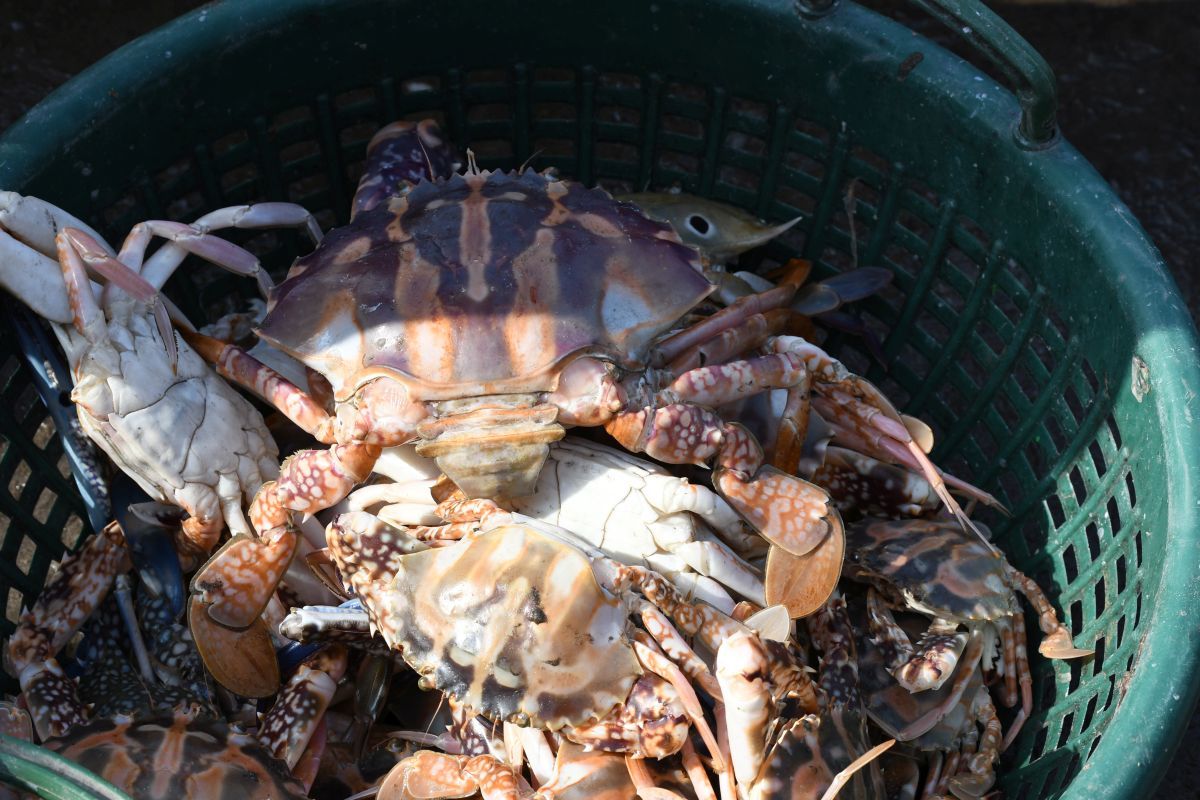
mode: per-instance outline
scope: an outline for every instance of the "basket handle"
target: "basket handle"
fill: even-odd
[[[1052,143],[1056,136],[1057,89],[1053,72],[1042,56],[1000,17],[978,0],[911,0],[918,6],[963,37],[970,46],[990,61],[1000,72],[1008,84],[1014,87],[1022,112],[1016,136],[1019,144],[1029,149],[1039,149]]]
[[[1051,145],[1057,138],[1057,89],[1053,72],[1042,56],[1001,18],[978,0],[912,0],[913,3],[962,37],[968,45],[997,68],[1008,85],[1015,88],[1015,93],[1021,108],[1021,116],[1015,137],[1020,146],[1027,149],[1040,149]],[[821,15],[832,10],[837,0],[795,0],[802,13]]]

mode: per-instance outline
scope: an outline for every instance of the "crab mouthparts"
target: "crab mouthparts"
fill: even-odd
[[[532,395],[500,395],[437,403],[435,420],[421,425],[417,432],[423,440],[416,445],[418,455],[434,458],[439,468],[470,498],[516,498],[533,494],[538,478],[549,452],[549,443],[563,439],[566,430],[557,422],[558,408],[550,404],[538,404]]]

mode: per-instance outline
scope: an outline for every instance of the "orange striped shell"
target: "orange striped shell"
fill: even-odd
[[[530,171],[507,173],[483,171],[422,183],[378,206],[357,215],[349,225],[332,231],[314,252],[298,260],[275,291],[259,333],[263,338],[329,378],[340,400],[374,377],[387,376],[404,382],[414,400],[442,400],[481,395],[553,391],[559,370],[575,355],[598,354],[630,369],[644,365],[651,343],[712,291],[696,251],[682,244],[670,226],[649,219],[635,205],[615,200],[605,191]]]
[[[249,800],[288,800],[308,797],[301,783],[289,775],[286,764],[276,758],[252,736],[235,733],[225,724],[215,720],[196,719],[186,712],[132,721],[127,718],[97,720],[74,730],[61,739],[48,740],[45,746],[84,766],[132,796],[149,800],[174,800],[233,797]]]

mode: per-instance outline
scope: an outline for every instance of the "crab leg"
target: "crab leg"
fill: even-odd
[[[188,255],[194,253],[238,274],[255,277],[264,293],[272,286],[270,279],[254,257],[242,248],[206,235],[215,230],[232,228],[255,229],[287,227],[303,229],[313,244],[319,244],[323,234],[315,218],[303,207],[293,203],[268,202],[251,205],[226,207],[208,213],[188,225],[153,221],[136,225],[122,245],[122,261],[127,253],[140,264],[153,234],[164,235],[169,241],[139,268],[142,274],[154,287],[161,288]],[[225,242],[219,246],[213,242]]]
[[[738,633],[753,634],[750,629],[707,604],[687,602],[664,577],[640,567],[626,566],[603,559],[592,562],[599,572],[611,569],[611,578],[605,582],[618,589],[630,586],[637,588],[650,602],[669,616],[682,633],[694,637],[712,652],[718,652],[722,643]],[[768,642],[766,646],[770,655],[771,684],[777,692],[777,699],[785,697],[797,698],[804,708],[815,708],[815,692],[811,680],[803,669],[793,661],[786,647]]]
[[[128,553],[119,525],[113,523],[90,539],[83,549],[64,560],[45,588],[34,607],[23,615],[17,629],[5,646],[5,669],[18,679],[35,728],[40,739],[60,736],[86,719],[86,709],[79,698],[75,682],[65,675],[54,657],[102,602],[117,577],[130,569]]]
[[[994,764],[999,757],[1001,746],[1001,728],[994,706],[986,689],[980,688],[972,705],[971,714],[984,729],[977,751],[965,759],[966,774],[956,775],[949,780],[949,785],[956,796],[982,797],[995,782]]]
[[[761,293],[742,298],[700,322],[673,335],[659,343],[655,349],[657,359],[660,363],[669,364],[676,361],[684,354],[696,346],[714,338],[724,331],[740,327],[748,319],[774,309],[782,308],[790,302],[796,291],[796,287],[792,285],[782,285]]]
[[[272,368],[264,364],[239,347],[194,331],[181,330],[180,334],[199,355],[214,366],[220,375],[250,391],[282,412],[291,421],[322,443],[330,444],[334,442],[333,427],[334,422],[324,407],[303,390]]]
[[[823,462],[814,475],[814,481],[828,490],[840,510],[849,507],[864,508],[862,497],[866,497],[865,511],[869,514],[888,518],[921,516],[936,509],[940,503],[931,484],[918,473],[839,447],[828,447]]]
[[[643,763],[643,759],[628,754],[625,759],[629,776],[637,792],[637,796],[643,800],[684,800],[681,796],[674,792],[656,786],[652,776]]]
[[[715,462],[714,484],[726,500],[771,542],[796,555],[804,555],[823,542],[834,526],[829,517],[837,513],[823,489],[764,465],[764,456],[760,445],[743,426],[733,423],[724,423],[716,414],[702,407],[686,403],[672,403],[658,408],[648,407],[619,415],[604,427],[631,452],[643,452],[662,461],[675,464]]]
[[[1035,582],[1014,568],[1009,567],[1009,576],[1014,585],[1029,601],[1038,615],[1039,626],[1045,635],[1039,647],[1039,652],[1047,658],[1066,659],[1090,656],[1095,650],[1074,648],[1069,631],[1058,619],[1056,612],[1046,596]]]
[[[913,438],[903,418],[877,388],[848,369],[821,349],[799,337],[779,336],[768,341],[766,349],[774,353],[790,353],[800,357],[806,368],[813,374],[817,389],[814,399],[817,408],[839,433],[856,436],[870,446],[870,452],[899,462],[920,471],[931,484],[945,505],[969,531],[975,528],[947,489],[942,475]],[[988,493],[970,486],[971,495],[986,504],[1002,508],[1001,504]]]
[[[1007,652],[1005,665],[1006,673],[1015,671],[1020,689],[1021,709],[1014,718],[1005,737],[1002,749],[1006,749],[1014,741],[1033,709],[1032,678],[1028,660],[1026,628],[1023,615],[1017,614],[1012,618],[1014,645],[1013,663],[1007,663]]]
[[[65,288],[60,281],[54,258],[57,248],[54,237],[65,227],[73,227],[86,233],[99,242],[104,242],[99,233],[71,214],[38,198],[22,196],[14,192],[0,192],[0,284],[42,318],[58,324],[70,324],[73,317]],[[112,254],[112,250],[105,245],[106,252]]]
[[[188,253],[193,254],[235,274],[255,278],[262,293],[266,295],[273,286],[272,281],[253,254],[241,247],[221,238],[204,232],[185,223],[162,220],[149,220],[136,224],[126,238],[121,248],[118,258],[127,263],[136,272],[143,273],[143,262],[148,245],[155,236],[163,238],[183,249],[178,262]],[[166,280],[175,269],[170,264],[174,253],[169,251],[156,266],[156,273],[150,273],[145,277]],[[155,284],[156,289],[161,288],[161,284]]]
[[[115,577],[131,568],[123,534],[115,522],[90,539],[79,552],[64,559],[46,585],[34,607],[22,615],[17,628],[5,645],[5,667],[15,677],[19,677],[25,669],[57,654],[92,614],[107,595]]]
[[[261,538],[234,537],[193,577],[193,591],[207,607],[208,614],[214,621],[232,628],[246,628],[261,614],[296,551],[297,535],[289,520],[291,510],[313,514],[342,500],[354,486],[367,478],[381,448],[375,444],[333,445],[329,450],[303,450],[285,460],[278,480],[265,483],[256,494],[251,504],[249,517]]]
[[[91,342],[98,341],[106,332],[104,315],[94,295],[88,269],[94,271],[136,299],[150,305],[169,361],[174,366],[177,358],[177,347],[165,305],[158,298],[157,290],[144,281],[137,272],[110,255],[104,245],[83,231],[69,227],[61,230],[55,239],[58,258],[67,291],[75,328]]]
[[[347,656],[345,648],[336,647],[321,652],[302,663],[280,692],[276,702],[264,717],[256,737],[274,755],[287,763],[289,769],[295,768],[316,730],[347,667]]]
[[[771,691],[767,683],[769,674],[767,653],[757,637],[744,632],[738,632],[721,644],[716,657],[716,677],[721,686],[731,762],[737,784],[748,786],[752,784],[766,758],[767,731],[773,717],[774,705]]]
[[[689,678],[701,686],[714,700],[721,701],[722,697],[719,683],[704,662],[685,641],[680,633],[660,611],[650,603],[644,601],[637,604],[643,625],[650,636],[660,646],[670,659],[678,665]]]
[[[492,756],[485,755],[470,757],[423,750],[403,760],[392,769],[379,787],[376,797],[380,800],[408,800],[412,798],[462,798],[480,792],[486,800],[517,800],[516,775]]]

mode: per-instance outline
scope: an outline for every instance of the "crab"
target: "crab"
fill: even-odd
[[[760,571],[735,554],[724,540],[744,537],[744,524],[726,502],[709,489],[672,475],[655,464],[580,437],[572,436],[551,444],[545,465],[532,494],[507,501],[511,510],[561,527],[580,537],[583,542],[624,563],[645,565],[671,578],[686,596],[699,598],[730,614],[735,604],[729,590],[763,607],[766,598]],[[436,469],[429,469],[429,461],[404,453],[376,464],[376,471],[385,473],[394,483],[376,483],[354,490],[343,504],[347,511],[369,511],[389,523],[409,529],[438,522],[433,492],[437,489]]]
[[[929,755],[929,773],[926,784],[932,787],[930,794],[942,795],[948,790],[961,799],[984,796],[995,781],[994,766],[1003,748],[1002,730],[975,654],[963,658],[952,679],[936,689],[913,694],[899,684],[889,671],[887,649],[873,641],[865,625],[857,629],[858,665],[867,712],[884,731],[920,754]],[[852,616],[865,623],[867,615],[864,599],[853,604]],[[982,645],[981,637],[977,636],[967,645],[978,650]],[[1012,728],[1020,727],[1018,719]]]
[[[664,757],[681,751],[691,726],[701,735],[720,773],[726,759],[710,728],[693,686],[718,699],[721,692],[708,666],[682,637],[692,635],[713,653],[728,636],[748,629],[704,603],[686,600],[668,580],[642,567],[623,565],[580,545],[576,537],[550,524],[498,510],[485,514],[479,529],[458,541],[420,541],[364,512],[346,513],[328,528],[331,555],[348,587],[360,597],[375,630],[420,674],[422,687],[443,691],[449,700],[493,720],[560,732],[566,739],[597,749],[623,753],[634,759]],[[803,668],[773,649],[771,666],[782,692],[812,701],[812,689]],[[632,613],[641,621],[640,629],[628,622]]]
[[[279,691],[277,700],[254,735],[239,733],[217,717],[209,701],[187,691],[188,684],[177,668],[183,656],[175,645],[151,649],[157,654],[152,669],[142,650],[140,629],[131,625],[133,651],[139,662],[138,675],[122,659],[113,642],[115,613],[98,619],[86,640],[94,663],[88,663],[78,686],[55,658],[63,645],[97,609],[115,581],[119,585],[131,565],[120,526],[113,522],[60,565],[37,602],[24,616],[5,648],[6,668],[19,679],[25,711],[10,705],[9,710],[29,721],[18,726],[50,748],[142,798],[210,797],[229,792],[246,797],[306,797],[305,785],[289,774],[311,743],[319,747],[319,720],[345,667],[345,652],[324,652],[299,668]],[[170,612],[148,600],[139,603],[143,621],[172,619]],[[179,685],[163,685],[157,678],[169,672]],[[90,705],[80,700],[81,689],[90,694]],[[186,753],[187,770],[178,758]]]
[[[844,601],[835,590],[830,600],[806,620],[812,640],[821,651],[819,709],[793,709],[775,699],[764,643],[742,633],[727,640],[717,654],[717,675],[725,700],[725,720],[734,772],[744,797],[760,800],[772,798],[801,798],[825,800],[838,795],[848,783],[847,797],[868,798],[881,796],[882,783],[874,759],[891,747],[894,740],[872,747],[867,735],[866,718],[859,693],[856,654]],[[856,774],[866,766],[866,774]]]
[[[413,441],[468,497],[504,499],[532,493],[551,444],[564,436],[566,426],[602,426],[624,447],[671,464],[712,465],[714,489],[786,559],[801,560],[772,604],[837,570],[836,560],[812,554],[842,551],[841,523],[824,490],[792,474],[786,454],[781,467],[766,463],[761,444],[742,426],[724,420],[712,410],[742,396],[782,387],[791,393],[780,453],[793,453],[809,399],[854,448],[920,468],[948,506],[969,524],[938,472],[883,394],[819,348],[787,333],[795,285],[784,285],[743,298],[695,324],[672,333],[680,319],[713,292],[696,251],[684,245],[670,228],[604,192],[543,173],[481,171],[469,155],[465,174],[438,175],[429,139],[434,126],[409,123],[388,127],[370,144],[363,185],[372,187],[346,226],[331,232],[314,252],[299,259],[275,291],[257,334],[329,381],[334,402],[332,410],[236,346],[194,333],[187,337],[228,379],[252,389],[329,448],[298,452],[282,465],[279,480],[265,484],[250,506],[250,518],[260,538],[237,537],[202,568],[192,585],[210,619],[234,629],[258,617],[297,546],[291,513],[313,514],[338,502],[369,475],[383,448]],[[428,155],[426,179],[414,183],[385,176],[383,164],[405,151]]]
[[[189,253],[194,253],[238,273],[255,276],[265,291],[271,284],[252,254],[207,232],[224,227],[252,228],[297,225],[319,240],[320,229],[300,206],[273,203],[224,209],[202,217],[191,225],[153,220],[136,225],[117,255],[98,233],[62,209],[35,198],[0,191],[0,284],[49,323],[68,357],[74,383],[71,393],[83,431],[152,498],[184,508],[189,516],[181,530],[178,545],[182,558],[195,567],[210,555],[226,523],[234,533],[249,533],[242,503],[278,472],[278,451],[259,412],[171,331],[170,315],[181,325],[189,325],[157,292]],[[146,248],[154,236],[169,240],[150,259],[144,259]],[[106,286],[93,283],[92,276],[104,279]]]
[[[902,687],[913,692],[940,688],[958,669],[971,670],[976,663],[1004,677],[1006,706],[1015,706],[1019,690],[1022,709],[1008,737],[1012,738],[1032,710],[1032,682],[1026,649],[1025,624],[1016,593],[1022,593],[1035,609],[1043,636],[1038,651],[1047,658],[1065,659],[1086,657],[1094,651],[1074,647],[1069,632],[1038,585],[1009,564],[1006,559],[965,534],[953,521],[943,519],[890,521],[869,518],[849,527],[847,575],[868,585],[867,612],[873,637],[886,647],[890,671]],[[933,620],[915,646],[895,621],[890,607],[918,611]],[[1001,658],[998,668],[992,662],[997,643],[1001,643]]]
[[[409,800],[413,798],[454,798],[471,796],[478,792],[491,800],[631,800],[638,796],[638,788],[630,772],[642,775],[636,766],[631,768],[626,757],[603,751],[587,751],[579,745],[565,740],[553,756],[553,770],[544,775],[536,792],[524,786],[518,769],[494,755],[484,754],[471,756],[422,750],[400,762],[383,781],[376,796],[382,800]]]

